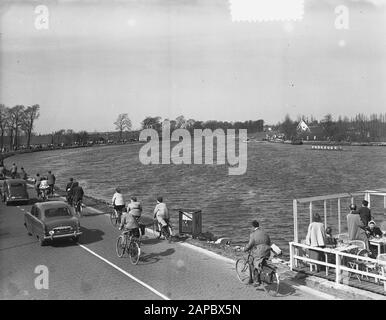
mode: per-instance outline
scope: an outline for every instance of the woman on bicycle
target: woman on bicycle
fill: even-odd
[[[139,225],[136,219],[131,212],[127,212],[122,215],[122,216],[120,225],[119,230],[130,231],[130,233],[139,238],[140,234],[139,229]]]
[[[161,226],[162,230],[161,234],[164,234],[168,232],[167,228],[170,217],[169,214],[168,209],[165,203],[163,203],[163,199],[161,196],[157,197],[157,205],[155,206],[154,213],[154,219],[156,218],[158,222]]]
[[[246,251],[253,250],[252,254],[253,258],[250,262],[250,282],[254,281],[253,280],[252,273],[254,269],[257,269],[259,274],[261,270],[261,264],[263,260],[269,258],[271,253],[271,242],[269,237],[267,233],[262,230],[259,226],[259,222],[255,220],[252,221],[253,230],[250,235],[249,243],[243,248],[244,253]],[[260,283],[260,279],[258,279],[259,285]]]
[[[125,206],[125,201],[123,196],[119,187],[117,187],[112,199],[112,204],[113,206],[115,211],[117,212],[119,221],[120,221],[122,214],[123,209]]]
[[[133,197],[132,195],[131,200],[127,207],[127,211],[132,213],[133,215],[137,220],[138,221],[141,216],[142,212],[142,208],[141,204],[134,195]]]

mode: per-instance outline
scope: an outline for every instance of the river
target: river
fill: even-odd
[[[312,150],[310,145],[295,146],[291,145],[259,142],[248,142],[248,166],[245,175],[229,176],[227,165],[177,165],[173,164],[145,165],[141,164],[138,156],[141,144],[107,146],[49,151],[17,155],[5,160],[7,168],[15,161],[20,169],[23,165],[29,175],[46,174],[47,170],[52,170],[57,178],[57,185],[63,187],[71,176],[77,179],[83,187],[87,195],[110,201],[116,186],[120,186],[128,199],[130,195],[136,195],[143,204],[144,214],[150,215],[154,207],[156,195],[162,195],[169,208],[200,208],[203,213],[203,231],[209,231],[217,236],[231,237],[233,244],[244,243],[248,238],[251,220],[257,219],[268,232],[275,243],[288,253],[288,242],[293,240],[293,228],[292,199],[297,198],[386,187],[386,147],[353,147],[345,146],[343,151],[332,151]],[[379,223],[384,217],[383,198],[376,202],[372,202],[372,208]],[[307,212],[300,223],[303,233],[309,221]],[[328,204],[328,214],[333,216],[336,209],[333,203]],[[172,210],[172,220],[177,225],[178,213]],[[359,204],[360,198],[355,202]]]

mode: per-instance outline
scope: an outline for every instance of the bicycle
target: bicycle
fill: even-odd
[[[162,235],[163,236],[168,240],[172,240],[171,239],[173,235],[173,227],[171,223],[170,224],[170,220],[166,221],[167,225],[167,232],[164,231],[164,229],[162,229],[161,225],[156,218],[153,221],[153,227],[152,225],[153,235],[154,237],[160,239]]]
[[[261,269],[260,273],[255,267],[252,273],[252,283],[256,283],[259,278],[265,292],[272,296],[276,296],[279,291],[280,283],[280,278],[276,266],[268,262],[269,258],[265,258],[261,263]],[[250,251],[249,252],[247,258],[244,257],[237,260],[235,265],[238,278],[241,282],[245,284],[246,280],[250,281],[250,266],[253,265],[253,257]]]
[[[113,210],[110,213],[110,220],[113,227],[117,227],[118,228],[120,224],[120,218],[122,214],[122,211],[120,216],[117,210],[115,210],[114,206],[110,204],[107,206]]]
[[[141,254],[140,243],[140,238],[134,235],[132,230],[126,230],[118,237],[116,245],[116,252],[118,256],[118,257],[122,258],[125,252],[127,251],[130,257],[131,263],[135,265],[138,264],[140,255]]]
[[[74,200],[72,204],[75,209],[75,213],[80,217],[82,216],[82,212],[83,208],[82,200],[80,199],[75,202]]]

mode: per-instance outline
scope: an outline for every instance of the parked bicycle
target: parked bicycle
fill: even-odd
[[[257,283],[259,278],[265,292],[272,296],[276,296],[279,291],[280,283],[280,278],[276,266],[269,262],[269,259],[263,259],[260,273],[255,267],[252,273],[252,282]],[[247,257],[239,258],[236,262],[236,272],[239,280],[244,284],[249,282],[250,276],[250,266],[252,265],[253,257],[249,250]]]
[[[121,258],[126,253],[124,252],[128,252],[131,261],[134,265],[138,264],[141,252],[140,245],[140,234],[134,234],[133,230],[124,230],[117,240],[116,247],[117,256]]]

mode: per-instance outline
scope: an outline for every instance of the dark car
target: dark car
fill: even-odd
[[[26,212],[24,216],[24,223],[29,235],[36,236],[42,246],[49,241],[61,238],[68,238],[77,242],[81,234],[79,219],[75,216],[72,208],[66,203],[62,201],[47,201],[49,202],[37,203],[33,205],[30,212]]]
[[[25,180],[19,179],[8,179],[3,182],[2,193],[2,198],[3,202],[7,205],[11,202],[29,201],[29,196],[27,190],[27,185]]]

